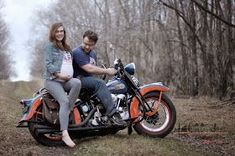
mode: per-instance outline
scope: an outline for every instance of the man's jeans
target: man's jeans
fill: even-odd
[[[89,77],[83,77],[80,79],[82,84],[82,88],[84,88],[93,93],[100,99],[102,103],[106,110],[106,111],[105,115],[112,116],[115,112],[116,111],[112,100],[111,94],[106,85],[104,81],[95,77],[91,76],[87,76]]]

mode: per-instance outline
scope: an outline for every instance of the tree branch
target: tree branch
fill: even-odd
[[[174,7],[166,3],[161,0],[158,1],[160,2],[165,6],[175,11],[178,16],[182,18],[185,23],[190,29],[192,31],[194,36],[198,42],[201,48],[200,48],[202,52],[206,52],[205,51],[203,47],[203,45],[200,39],[196,33],[195,34],[195,30],[192,26],[182,14],[182,12]]]
[[[197,7],[208,13],[217,19],[221,21],[227,25],[228,25],[235,28],[235,25],[225,20],[216,14],[212,12],[207,9],[202,5],[195,0],[190,0],[196,4],[196,6],[199,6]]]

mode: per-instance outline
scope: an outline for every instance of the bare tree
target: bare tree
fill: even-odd
[[[12,61],[10,59],[8,47],[9,41],[9,32],[6,24],[2,17],[2,15],[0,15],[0,50],[1,48],[0,53],[0,79],[9,79],[10,77],[11,72],[12,74],[11,65]],[[1,0],[0,2],[0,8],[4,7],[3,6],[3,4]]]
[[[137,66],[137,73],[138,77],[143,83],[157,81],[162,81],[175,88],[177,94],[200,95],[207,95],[224,97],[229,91],[234,90],[234,65],[234,52],[235,46],[234,42],[235,34],[234,26],[235,12],[235,2],[231,0],[226,1],[208,0],[131,0],[114,0],[110,1],[106,0],[99,0],[87,1],[79,0],[75,1],[69,0],[59,0],[49,11],[43,12],[39,12],[39,19],[37,25],[43,26],[48,29],[51,24],[56,21],[62,21],[66,27],[69,36],[69,41],[73,48],[79,45],[82,41],[82,35],[87,29],[91,29],[95,31],[99,34],[99,41],[96,48],[98,55],[98,60],[111,66],[113,58],[113,54],[109,47],[111,43],[115,48],[115,55],[123,60],[124,63],[135,62]],[[37,62],[41,56],[40,42],[43,46],[43,41],[39,41],[35,47]],[[42,72],[36,69],[34,73]]]
[[[234,43],[233,45],[234,37],[233,21],[234,17],[234,1],[218,1],[214,0],[210,1],[209,0],[203,1],[199,0],[183,1],[174,0],[174,6],[171,0],[159,0],[158,2],[169,9],[176,12],[178,32],[179,39],[181,43],[181,49],[183,65],[183,71],[186,72],[186,77],[182,77],[183,79],[188,80],[186,84],[182,86],[181,91],[188,88],[184,86],[190,86],[189,91],[190,95],[203,94],[224,97],[229,91],[234,90],[233,79],[233,75],[232,64],[234,56]],[[185,27],[186,33],[182,33],[181,26]],[[186,54],[183,48],[183,44],[188,48]],[[187,62],[191,62],[187,71]],[[186,36],[187,40],[182,39]]]

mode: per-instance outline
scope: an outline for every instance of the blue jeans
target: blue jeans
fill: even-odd
[[[106,85],[104,81],[95,77],[91,76],[87,76],[89,77],[81,77],[82,88],[84,88],[96,95],[102,103],[106,110],[105,114],[104,115],[112,116],[116,110],[114,104],[112,100],[111,94]]]

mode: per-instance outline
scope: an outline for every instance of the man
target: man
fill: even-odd
[[[124,125],[125,123],[121,118],[120,114],[116,112],[113,101],[112,100],[111,94],[106,85],[104,81],[93,76],[94,75],[102,75],[100,74],[114,75],[117,71],[113,68],[106,68],[108,69],[101,68],[97,66],[96,65],[97,58],[94,50],[93,49],[95,45],[97,42],[98,38],[97,34],[89,30],[84,33],[83,37],[83,41],[82,45],[73,50],[73,57],[74,77],[80,78],[82,84],[82,88],[85,88],[97,95],[97,96],[101,101],[106,110],[105,115],[107,115],[112,122],[117,125]]]

